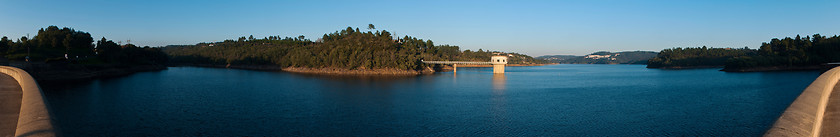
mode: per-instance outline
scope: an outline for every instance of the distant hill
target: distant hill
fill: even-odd
[[[646,64],[648,60],[655,57],[659,53],[652,51],[632,51],[616,52],[616,53],[604,51],[600,51],[587,55],[583,56],[565,55],[549,55],[537,57],[536,59],[541,59],[546,61],[550,63],[573,64]]]
[[[541,56],[536,58],[536,59],[550,61],[551,63],[555,63],[571,59],[581,57],[583,56],[567,55],[544,55],[546,56]]]

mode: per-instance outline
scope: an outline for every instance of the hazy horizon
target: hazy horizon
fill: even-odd
[[[249,1],[245,2],[235,1],[188,2],[182,1],[7,1],[0,5],[0,17],[0,35],[15,39],[28,35],[34,36],[38,29],[53,25],[88,32],[97,40],[102,37],[124,42],[130,39],[131,43],[142,46],[188,45],[204,42],[214,42],[252,35],[258,38],[273,36],[295,37],[301,34],[312,40],[349,26],[367,31],[367,24],[375,24],[378,30],[387,30],[399,36],[407,35],[419,38],[432,40],[437,44],[459,45],[462,49],[476,50],[480,49],[521,53],[533,56],[552,55],[584,55],[599,51],[659,51],[666,48],[679,47],[745,47],[756,48],[773,38],[778,38],[819,34],[826,36],[838,35],[840,30],[838,14],[832,10],[840,1],[687,1],[643,1],[637,2],[615,1],[540,1],[518,2],[482,1],[433,1],[411,2],[379,1]]]

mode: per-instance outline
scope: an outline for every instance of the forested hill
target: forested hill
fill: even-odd
[[[546,62],[568,64],[646,64],[648,60],[656,56],[658,52],[648,51],[630,51],[618,52],[614,53],[605,51],[600,51],[584,56],[562,55],[549,55],[537,57],[537,59],[545,60]]]
[[[821,69],[825,63],[836,62],[840,62],[840,36],[827,37],[816,34],[812,36],[807,36],[803,38],[798,35],[794,38],[787,37],[782,39],[774,38],[768,43],[762,43],[760,49],[738,48],[708,48],[704,47],[698,48],[680,48],[666,49],[659,53],[657,57],[650,60],[648,68],[681,68],[704,67],[724,67],[723,71],[759,71],[782,70]]]
[[[171,58],[171,62],[176,64],[223,65],[267,65],[281,67],[329,68],[355,70],[380,69],[420,70],[429,65],[421,63],[421,60],[448,60],[471,61],[489,61],[492,54],[501,52],[481,50],[475,51],[468,50],[462,51],[458,46],[442,45],[436,45],[430,40],[425,40],[407,36],[400,38],[393,37],[390,32],[383,30],[377,30],[370,24],[369,31],[363,32],[356,28],[349,27],[345,29],[324,35],[316,41],[312,41],[302,36],[293,38],[289,37],[272,36],[259,39],[252,36],[210,43],[201,43],[194,45],[168,46],[163,49]],[[509,53],[514,57],[509,59],[510,64],[531,64],[540,62],[527,55]]]
[[[840,62],[840,36],[835,35],[831,37],[822,36],[818,34],[812,36],[807,36],[803,38],[798,35],[794,38],[787,37],[783,39],[774,38],[768,43],[762,43],[762,46],[757,50],[757,54],[746,56],[735,57],[727,61],[723,71],[757,71],[780,70],[820,69],[824,69],[826,63]]]
[[[727,60],[734,57],[755,55],[756,51],[746,47],[744,48],[709,48],[705,46],[701,47],[696,47],[664,49],[654,58],[649,60],[647,68],[686,68],[709,67],[720,67],[724,66]]]

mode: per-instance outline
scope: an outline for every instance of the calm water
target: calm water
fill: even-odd
[[[124,77],[91,81],[69,85],[43,87],[65,135],[76,136],[285,136],[296,135],[319,136],[435,136],[442,135],[465,136],[654,136],[760,136],[809,83],[818,76],[820,72],[786,72],[728,73],[710,69],[672,70],[647,69],[642,65],[552,65],[529,67],[508,67],[505,75],[492,75],[492,68],[460,68],[456,76],[449,72],[417,77],[336,77],[312,76],[286,73],[213,68],[173,67],[163,71],[139,73]]]

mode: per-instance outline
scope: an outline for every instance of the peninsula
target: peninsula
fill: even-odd
[[[371,23],[366,32],[351,27],[325,35],[312,42],[304,36],[292,37],[270,36],[262,38],[256,38],[252,36],[226,40],[219,42],[199,43],[195,45],[172,45],[164,47],[163,51],[171,58],[170,65],[177,66],[185,65],[190,66],[213,67],[266,70],[280,70],[290,72],[322,74],[381,75],[415,75],[431,73],[442,70],[442,66],[430,64],[422,64],[423,60],[488,61],[493,54],[504,54],[510,56],[509,63],[518,65],[527,64],[539,64],[543,62],[527,55],[494,51],[488,51],[481,49],[476,51],[468,50],[461,51],[460,47],[449,45],[435,45],[433,41],[420,39],[408,36],[396,37],[386,30],[377,30]]]

